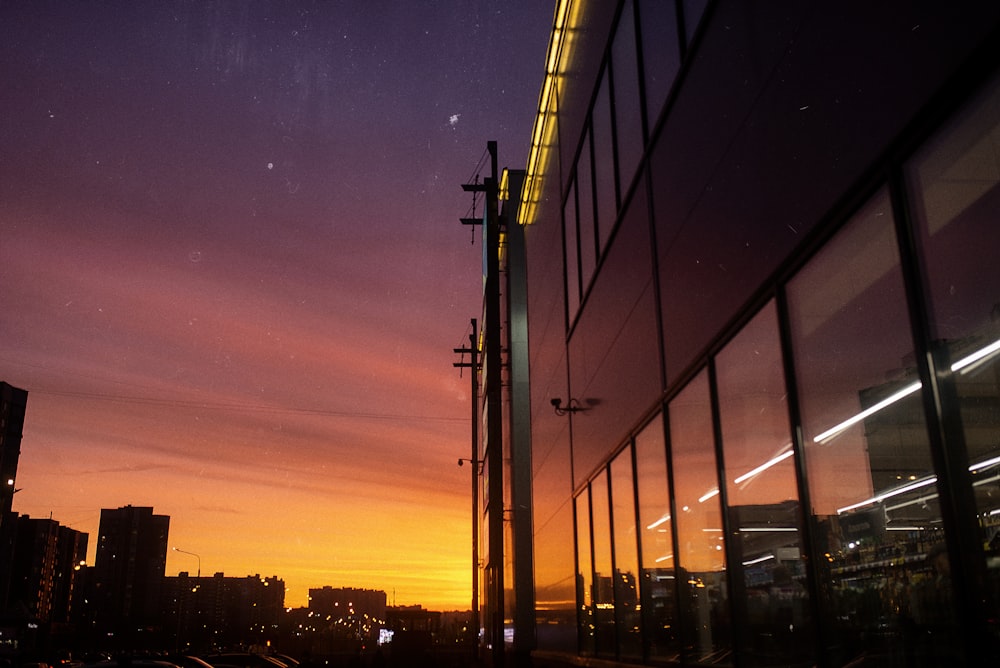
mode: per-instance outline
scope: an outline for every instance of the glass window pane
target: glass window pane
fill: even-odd
[[[680,67],[680,47],[677,29],[677,12],[675,0],[639,0],[638,7],[639,12],[647,115],[650,132],[654,129]]]
[[[662,419],[659,415],[635,438],[635,449],[641,534],[642,577],[640,585],[644,638],[651,658],[675,659],[679,658],[679,642],[677,633],[676,590],[669,489]]]
[[[591,484],[591,502],[594,570],[593,592],[596,651],[598,656],[614,656],[615,644],[614,591],[610,526],[610,512],[608,494],[608,477],[603,471]]]
[[[583,291],[586,292],[596,268],[597,253],[596,248],[596,237],[594,217],[593,182],[590,142],[588,137],[584,142],[577,168],[579,239],[580,272]]]
[[[801,540],[801,517],[775,305],[770,302],[715,359],[730,522],[732,531],[733,577],[735,618],[744,620],[737,627],[741,646],[754,666],[812,665],[815,646]]]
[[[578,623],[579,651],[584,654],[594,654],[594,646],[593,576],[591,542],[589,490],[584,490],[576,499],[577,581]]]
[[[573,505],[563,500],[551,515],[546,513],[544,521],[540,520],[538,510],[534,511],[533,526],[542,528],[535,535],[533,543],[535,584],[536,597],[535,602],[537,645],[540,650],[573,653],[577,652],[577,642],[575,586],[577,579],[574,572]],[[557,480],[553,480],[554,467],[546,467],[543,472],[544,477],[535,476],[535,491],[545,487],[549,495],[556,489],[566,489],[566,472]]]
[[[732,665],[727,655],[731,648],[729,609],[726,579],[725,539],[718,491],[718,482],[707,372],[703,371],[670,403],[669,411],[671,452],[673,458],[677,531],[679,551],[676,557],[681,593],[685,657],[688,662],[717,665]]]
[[[594,161],[596,216],[596,224],[599,235],[599,247],[602,252],[609,238],[615,222],[617,211],[615,168],[610,101],[609,79],[606,68],[602,74],[592,113]]]
[[[632,1],[625,3],[615,35],[612,50],[615,125],[617,142],[620,186],[619,191],[624,194],[634,178],[643,150],[643,133],[639,87],[639,76],[636,52],[634,16]]]
[[[618,442],[642,417],[645,408],[657,402],[662,391],[659,363],[660,351],[650,246],[647,203],[643,188],[634,196],[603,262],[601,272],[590,287],[587,305],[578,318],[566,349],[570,384],[569,394],[577,399],[587,410],[573,414],[573,464],[574,486],[582,485],[606,462],[609,444]]]
[[[639,596],[638,561],[635,500],[631,450],[629,446],[613,460],[611,466],[611,489],[613,509],[614,561],[615,565],[614,580],[618,649],[620,658],[642,658]]]
[[[979,518],[990,587],[989,605],[994,619],[1000,614],[1000,487],[1000,323],[1000,275],[995,266],[1000,239],[1000,86],[996,81],[985,94],[921,151],[906,168],[909,189],[916,201],[914,207],[918,240],[930,296],[931,326],[935,344],[954,371],[951,377],[958,402]]]
[[[954,650],[947,633],[954,630],[954,610],[934,588],[940,581],[928,557],[944,539],[919,385],[913,366],[913,349],[889,198],[884,189],[856,214],[850,222],[787,286],[814,532],[828,557],[819,589],[825,593],[823,626],[830,652],[844,654],[837,659],[845,662],[873,652],[887,652],[899,661],[904,643],[935,639],[944,652]]]
[[[577,193],[576,182],[574,181],[568,195],[564,211],[564,222],[565,240],[564,245],[565,255],[567,302],[567,310],[569,321],[572,322],[579,307],[581,294],[577,242],[578,238],[577,229]]]

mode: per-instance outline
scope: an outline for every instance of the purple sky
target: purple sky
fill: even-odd
[[[469,599],[469,470],[454,463],[469,450],[469,379],[451,366],[480,307],[480,237],[458,223],[472,201],[459,185],[473,176],[488,140],[498,140],[501,166],[523,169],[538,97],[554,2],[451,2],[3,3],[0,14],[0,379],[30,391],[14,511],[53,519],[91,534],[91,560],[101,508],[133,504],[171,515],[171,545],[200,555],[204,573],[279,575],[287,581],[289,605],[304,605],[307,588],[328,585],[384,589],[400,603],[467,608]],[[166,573],[196,569],[193,557],[170,553]]]

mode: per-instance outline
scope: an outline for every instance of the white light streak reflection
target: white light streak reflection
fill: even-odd
[[[742,562],[743,565],[746,566],[752,565],[764,562],[770,560],[775,559],[775,557],[772,553],[759,558],[747,561]]]
[[[792,456],[795,453],[790,449],[792,444],[787,444],[784,452],[742,475],[733,480],[733,484],[739,484],[759,474]]]
[[[699,503],[702,503],[706,501],[719,494],[719,488],[714,488],[716,489],[711,490],[703,495],[698,499]]]
[[[886,499],[936,483],[936,476],[930,476],[898,488],[891,489],[886,492],[861,502],[839,509],[838,514],[872,503],[878,503]],[[896,505],[886,506],[887,512],[901,509],[913,505],[922,504],[937,498],[939,494],[935,492],[912,499]],[[1000,457],[996,457],[971,464],[968,468],[969,472],[977,473],[1000,463]],[[992,476],[972,481],[973,488],[994,482],[1000,481],[1000,473]]]
[[[951,369],[953,372],[960,371],[964,374],[969,373],[987,360],[987,358],[1000,351],[1000,339],[992,343],[961,359],[952,364]]]
[[[918,381],[906,386],[897,392],[854,416],[815,436],[813,440],[817,443],[824,444],[832,439],[848,428],[922,388],[922,383]],[[1000,350],[1000,338],[992,343],[953,363],[949,369],[953,372],[959,372],[966,374],[981,366]]]
[[[870,416],[875,413],[918,391],[921,387],[921,382],[916,382],[910,384],[893,394],[863,411],[821,433],[814,437],[814,442],[824,444],[831,440],[845,430]]]
[[[930,477],[916,481],[898,488],[892,489],[860,502],[836,510],[838,514],[874,503],[879,503],[889,498],[930,485],[934,484],[938,481],[936,476],[930,476]]]

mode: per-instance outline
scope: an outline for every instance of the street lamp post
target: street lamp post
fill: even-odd
[[[185,554],[196,557],[198,565],[197,573],[197,577],[200,578],[201,564],[201,560],[200,555],[195,553],[183,550],[176,547],[172,547],[173,551],[180,553]]]

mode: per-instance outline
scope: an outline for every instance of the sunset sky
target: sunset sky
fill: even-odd
[[[304,606],[310,586],[385,589],[391,603],[466,610],[471,600],[469,468],[455,465],[469,454],[469,376],[452,367],[480,308],[480,235],[459,224],[472,202],[459,185],[473,177],[488,140],[498,140],[500,166],[524,168],[555,2],[541,0],[404,2],[328,2],[0,3],[0,379],[30,392],[13,510],[88,532],[92,563],[101,509],[137,504],[171,516],[170,545],[200,556],[202,574],[278,576],[286,581],[288,606]],[[193,555],[168,552],[167,575],[198,569]]]

